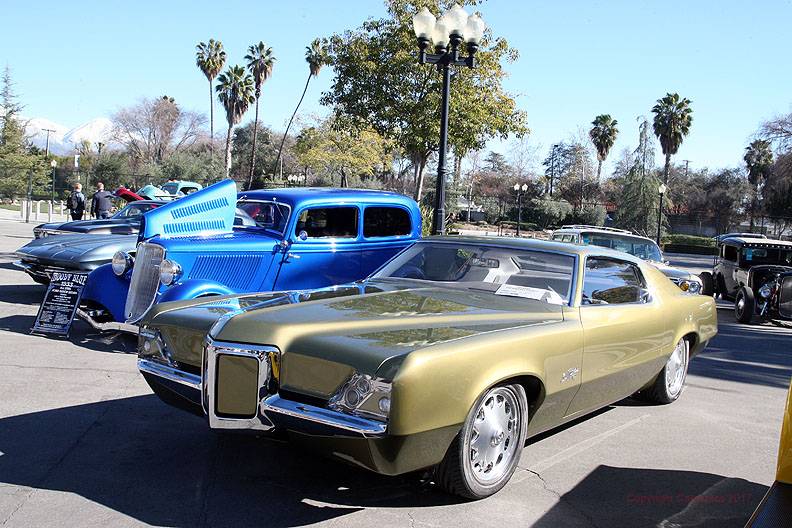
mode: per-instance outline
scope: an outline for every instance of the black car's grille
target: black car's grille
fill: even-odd
[[[792,318],[792,274],[782,277],[781,287],[779,295],[779,312],[782,317],[788,318]]]

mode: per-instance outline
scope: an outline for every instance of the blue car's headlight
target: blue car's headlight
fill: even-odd
[[[121,251],[117,251],[113,256],[111,262],[112,270],[116,276],[121,276],[128,271],[132,267],[133,263],[133,259],[128,253]]]
[[[181,274],[182,270],[180,265],[176,262],[169,259],[164,259],[160,265],[160,282],[167,286],[175,282]]]

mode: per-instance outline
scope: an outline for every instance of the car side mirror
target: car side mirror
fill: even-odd
[[[303,241],[307,240],[308,236],[307,232],[305,230],[301,230],[298,234],[298,239],[302,241]]]
[[[284,252],[287,252],[290,246],[291,245],[289,241],[285,239],[282,239],[278,244],[279,249]]]
[[[663,260],[663,264],[667,266],[670,266],[671,264],[669,260],[665,260],[664,262]]]

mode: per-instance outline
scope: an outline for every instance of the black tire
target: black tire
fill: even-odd
[[[677,400],[683,391],[685,384],[689,363],[690,355],[690,345],[689,341],[683,338],[676,345],[666,364],[658,375],[651,387],[640,392],[637,396],[642,400],[658,404],[668,404]],[[673,368],[672,361],[674,354],[679,346],[683,347],[683,353],[682,378],[678,390],[672,390],[667,379],[668,370]]]
[[[479,397],[471,408],[461,430],[449,447],[443,460],[435,470],[435,483],[448,492],[469,499],[478,500],[492,495],[504,487],[516,470],[525,441],[528,413],[528,405],[524,388],[517,384],[505,384],[488,389]],[[504,393],[504,391],[509,393],[517,405],[515,411],[520,415],[519,424],[515,427],[513,436],[505,438],[503,449],[512,448],[511,458],[501,470],[499,477],[490,482],[483,482],[476,476],[477,471],[473,469],[470,440],[481,408],[485,401]]]
[[[756,306],[754,293],[750,288],[743,286],[738,292],[735,301],[735,316],[737,321],[744,324],[750,324],[755,314],[755,308]]]
[[[714,292],[714,282],[713,277],[711,272],[704,271],[699,276],[702,282],[702,289],[701,294],[707,296],[713,296]]]

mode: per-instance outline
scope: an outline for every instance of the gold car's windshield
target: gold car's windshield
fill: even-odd
[[[575,259],[570,255],[531,250],[438,242],[419,242],[395,258],[371,278],[394,278],[438,282],[451,286],[489,292],[493,294],[542,300],[554,304],[567,304],[570,298]]]

